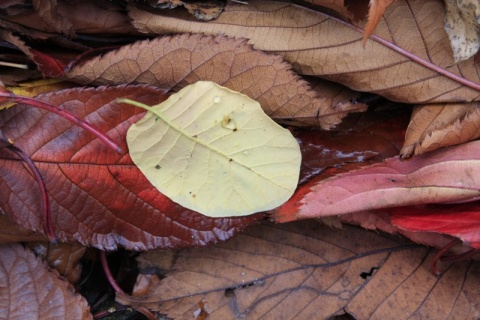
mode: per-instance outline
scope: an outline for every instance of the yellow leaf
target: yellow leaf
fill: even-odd
[[[278,125],[264,113],[259,103],[242,94],[220,86],[212,82],[200,81],[183,89],[161,104],[151,107],[126,99],[119,100],[150,110],[140,121],[130,127],[127,133],[127,142],[132,160],[155,187],[169,198],[185,207],[211,217],[242,216],[275,208],[288,200],[297,187],[301,160],[299,145],[289,131]]]

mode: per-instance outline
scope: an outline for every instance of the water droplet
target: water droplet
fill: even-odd
[[[221,97],[217,96],[216,95],[213,99],[213,102],[217,104],[218,103],[220,103],[221,99]]]

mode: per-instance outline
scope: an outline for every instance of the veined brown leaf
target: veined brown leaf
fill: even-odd
[[[321,225],[316,221],[306,221],[279,225],[264,225],[253,227],[230,241],[208,248],[169,252],[149,251],[138,258],[140,267],[150,269],[150,274],[139,275],[134,297],[118,295],[117,302],[147,307],[176,319],[192,319],[194,314],[202,314],[213,319],[245,318],[250,319],[331,319],[344,313],[352,314],[358,319],[390,319],[394,313],[395,318],[425,318],[438,319],[449,313],[464,319],[474,318],[480,309],[477,297],[480,289],[477,283],[480,277],[480,262],[465,261],[447,269],[441,277],[435,277],[428,268],[434,254],[423,246],[413,247],[403,246],[400,238],[391,238],[347,225],[343,230],[336,230]],[[166,276],[160,280],[151,270],[162,272]]]
[[[2,281],[0,288],[0,319],[64,319],[68,318],[75,319],[92,319],[86,300],[74,291],[73,287],[56,273],[48,270],[47,265],[36,258],[34,254],[19,244],[13,245],[0,245],[0,277]]]
[[[439,0],[395,0],[387,12],[380,20],[375,33],[363,48],[362,43],[362,31],[349,24],[321,13],[288,3],[271,1],[256,1],[245,5],[232,3],[226,6],[225,11],[216,20],[205,23],[196,21],[187,15],[155,14],[142,10],[134,5],[130,6],[130,15],[137,30],[150,34],[197,32],[213,35],[224,34],[233,37],[247,38],[256,49],[283,55],[286,61],[290,62],[300,74],[320,76],[346,85],[355,90],[376,93],[395,101],[414,103],[436,103],[457,101],[472,101],[480,99],[480,74],[472,59],[458,64],[454,64],[449,40],[443,28],[444,8]]]
[[[68,74],[69,78],[80,83],[111,84],[145,83],[176,91],[200,80],[208,80],[242,93],[259,102],[266,113],[272,118],[291,119],[308,124],[319,124],[324,128],[330,128],[339,123],[349,110],[365,110],[364,104],[353,105],[347,102],[343,104],[333,104],[333,99],[321,95],[311,89],[309,85],[291,70],[291,66],[278,57],[255,50],[242,39],[233,39],[222,36],[213,37],[196,34],[175,36],[137,42],[88,61],[72,69]]]
[[[472,103],[458,104],[424,105],[416,106],[413,111],[410,123],[406,133],[404,145],[400,153],[402,158],[408,158],[413,155],[417,155],[443,147],[459,144],[476,139],[480,136],[480,105],[477,101]]]

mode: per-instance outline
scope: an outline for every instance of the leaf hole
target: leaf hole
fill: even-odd
[[[373,275],[374,271],[380,269],[377,267],[372,267],[369,272],[362,272],[360,275],[361,278],[365,280]]]

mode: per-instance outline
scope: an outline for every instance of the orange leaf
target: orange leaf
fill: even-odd
[[[391,4],[394,0],[371,0],[369,10],[368,17],[368,21],[364,29],[363,40],[363,46],[365,46],[367,39],[371,35],[378,24],[385,11]]]

